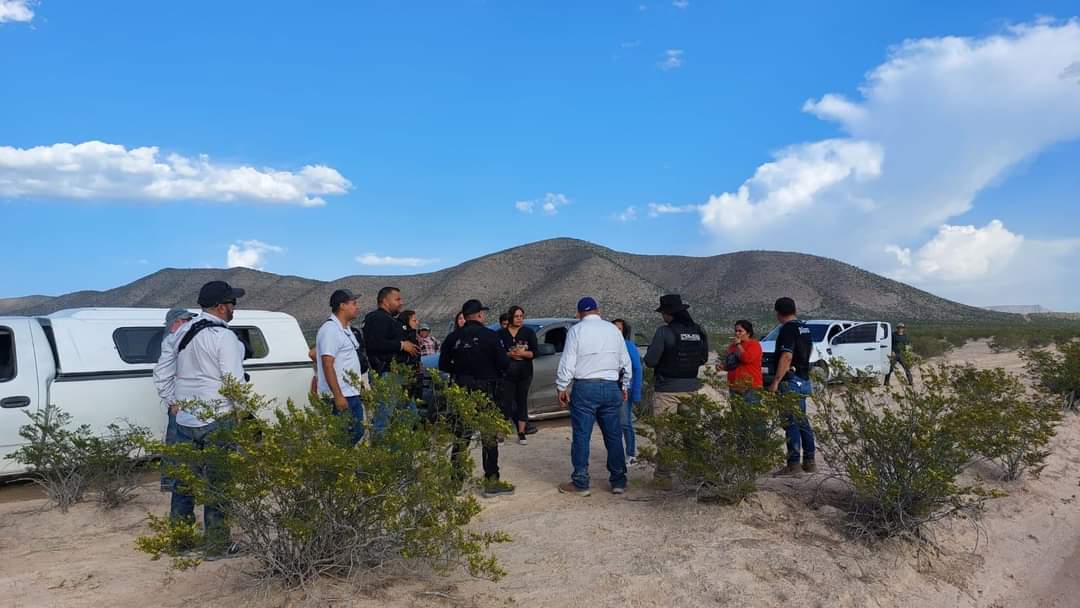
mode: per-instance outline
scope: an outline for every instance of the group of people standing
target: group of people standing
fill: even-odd
[[[405,310],[400,289],[386,286],[376,294],[376,309],[365,315],[360,330],[351,325],[360,316],[357,295],[346,289],[335,290],[329,300],[330,314],[318,330],[312,355],[316,369],[313,391],[321,395],[332,414],[349,416],[349,435],[354,445],[364,438],[365,405],[353,377],[375,374],[401,384],[411,397],[404,403],[375,403],[371,415],[371,432],[381,434],[398,409],[416,410],[416,401],[429,397],[420,391],[421,355],[439,353],[438,368],[459,385],[485,393],[514,425],[520,444],[527,445],[528,398],[538,346],[536,334],[525,323],[525,310],[515,305],[506,314],[506,324],[496,331],[486,327],[487,307],[474,298],[464,302],[453,329],[441,347],[413,311]],[[604,321],[598,301],[588,296],[577,302],[578,323],[569,328],[555,379],[560,408],[569,409],[572,431],[570,481],[558,485],[559,492],[585,496],[590,495],[589,456],[592,428],[598,425],[603,436],[611,492],[622,495],[627,487],[627,470],[637,462],[634,409],[641,400],[645,366],[655,371],[654,413],[678,412],[702,386],[698,373],[709,357],[708,333],[691,317],[679,294],[662,295],[657,311],[664,318],[644,356],[640,358],[629,323],[622,319]],[[202,311],[198,316],[180,308],[168,311],[160,359],[154,370],[155,385],[168,413],[167,442],[184,442],[202,448],[214,440],[214,430],[236,422],[232,417],[182,410],[178,404],[198,400],[222,411],[230,408],[219,392],[227,375],[243,380],[245,346],[227,326],[244,291],[219,280],[203,285],[198,300]],[[810,331],[797,319],[794,300],[781,297],[774,305],[780,328],[769,391],[797,393],[804,416],[793,416],[787,427],[788,465],[779,474],[794,475],[815,471],[813,430],[805,413],[805,398],[812,391],[809,377]],[[721,366],[728,371],[729,390],[747,400],[754,400],[763,387],[762,352],[750,321],[737,321]],[[499,478],[499,437],[482,436],[483,494],[488,497],[513,493],[514,486]],[[212,543],[211,558],[229,553],[228,531],[219,505],[205,505],[204,521]],[[163,489],[172,490],[171,518],[194,520],[194,501],[183,489],[163,478]],[[452,451],[456,463],[473,434],[453,418],[449,421],[458,439]],[[653,481],[659,489],[671,489],[671,471],[659,465]],[[463,481],[470,473],[458,470]]]

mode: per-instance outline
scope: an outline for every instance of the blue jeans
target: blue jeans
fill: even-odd
[[[810,380],[789,374],[787,378],[779,383],[779,394],[794,393],[799,394],[799,404],[802,416],[788,415],[785,427],[787,450],[787,464],[799,464],[801,451],[802,462],[812,462],[815,458],[815,444],[814,433],[806,413],[806,397],[812,393],[812,385]]]
[[[625,444],[625,455],[628,457],[636,457],[636,437],[633,425],[634,419],[633,410],[636,403],[629,400],[623,402],[620,411],[622,431]]]
[[[387,402],[376,403],[374,413],[372,417],[372,426],[373,436],[381,435],[389,426],[395,412],[401,409],[406,409],[410,411],[414,418],[418,416],[418,410],[416,404],[410,400],[404,403],[396,402],[391,403]],[[385,380],[389,380],[395,383],[399,386],[404,386],[406,382],[405,378],[395,375],[389,371],[382,374],[380,377]]]
[[[357,444],[362,440],[364,433],[364,410],[360,395],[345,397],[347,404],[347,410],[344,412],[338,410],[335,405],[333,398],[328,399],[327,402],[333,415],[350,414],[351,418],[348,424],[348,428],[353,446]]]
[[[174,488],[175,482],[167,473],[167,468],[173,464],[171,460],[162,457],[161,464],[160,492],[172,492]],[[165,446],[176,444],[177,431],[176,416],[167,411],[167,425],[165,433],[164,442]]]
[[[607,454],[607,466],[611,488],[624,488],[627,484],[627,475],[621,428],[622,393],[617,381],[589,380],[574,380],[570,409],[572,432],[571,462],[573,466],[572,481],[578,489],[588,489],[590,481],[588,470],[591,435],[594,423],[600,426]]]
[[[215,422],[201,427],[192,427],[176,424],[176,444],[185,443],[192,444],[201,450],[209,446],[219,447],[224,446],[223,438],[214,431],[231,429],[235,423],[228,420]],[[208,548],[212,551],[224,550],[228,546],[229,532],[225,519],[224,510],[226,504],[219,502],[204,504],[204,523]],[[170,518],[176,520],[194,521],[195,498],[185,493],[176,483],[171,497]],[[221,481],[221,473],[209,465],[196,472],[207,479],[211,492]]]

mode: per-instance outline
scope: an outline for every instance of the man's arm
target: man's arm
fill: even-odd
[[[634,377],[632,362],[625,341],[622,341],[623,347],[620,353],[620,368],[622,381],[621,386],[623,393],[623,401],[628,400],[629,388]]]
[[[489,341],[490,349],[494,351],[496,367],[499,371],[505,371],[509,369],[511,365],[511,360],[507,353],[507,352],[498,335],[493,333]]]
[[[159,359],[153,370],[153,378],[156,390],[162,402],[170,409],[174,400],[176,368],[176,342],[174,338],[175,334],[170,334],[163,340]]]
[[[223,374],[230,374],[239,382],[243,382],[245,378],[243,363],[245,353],[245,349],[243,344],[235,334],[227,328],[223,327],[225,331],[218,350],[220,368]]]
[[[775,375],[770,385],[769,390],[774,392],[778,390],[779,384],[791,368],[795,343],[798,338],[798,331],[793,325],[785,324],[778,334],[775,346],[775,351],[778,355],[778,361]]]
[[[660,361],[664,352],[665,348],[666,337],[668,330],[666,326],[662,326],[657,329],[644,357],[643,361],[646,366],[650,368],[655,368]]]
[[[778,360],[776,373],[770,385],[769,390],[773,392],[777,391],[779,386],[779,382],[784,378],[790,369],[793,358],[793,352],[782,352]]]
[[[559,363],[556,376],[556,388],[561,392],[565,392],[573,380],[577,359],[577,340],[578,332],[574,331],[581,325],[573,327],[568,333],[567,337]]]
[[[335,407],[338,411],[345,411],[347,408],[347,402],[341,390],[333,363],[336,358],[330,355],[321,355],[320,360],[326,382],[333,395]]]

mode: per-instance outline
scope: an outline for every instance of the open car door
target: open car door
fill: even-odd
[[[871,373],[881,373],[880,362],[881,353],[878,322],[869,322],[856,324],[835,336],[832,340],[829,347],[830,360],[838,358],[843,360],[844,364],[853,371],[859,371]]]

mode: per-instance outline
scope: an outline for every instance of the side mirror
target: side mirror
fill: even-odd
[[[556,349],[554,345],[546,343],[538,344],[537,351],[537,356],[548,356],[556,354]]]

